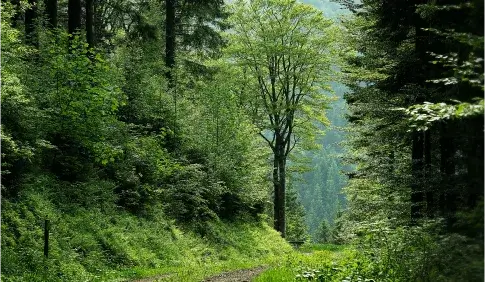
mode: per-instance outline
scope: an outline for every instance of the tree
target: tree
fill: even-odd
[[[58,1],[56,0],[44,0],[45,10],[46,8],[47,19],[49,24],[49,28],[56,28],[57,26],[58,19],[57,15]]]
[[[354,124],[352,142],[354,158],[359,159],[359,180],[353,181],[357,186],[370,179],[383,201],[373,201],[373,205],[382,204],[388,216],[416,222],[420,219],[444,216],[451,221],[459,207],[473,208],[475,200],[462,200],[468,198],[479,198],[483,193],[478,187],[483,181],[477,171],[482,165],[483,147],[478,136],[474,132],[482,131],[483,122],[478,120],[482,110],[481,102],[473,99],[482,96],[483,60],[478,54],[483,54],[483,31],[471,22],[482,24],[483,15],[475,11],[484,5],[480,0],[466,4],[450,5],[425,4],[416,6],[405,2],[396,5],[384,4],[380,1],[370,1],[364,5],[355,22],[358,28],[349,28],[353,34],[352,38],[359,53],[349,60],[353,68],[349,77],[353,81],[349,85],[354,92],[345,96],[351,108],[350,121]],[[413,114],[411,129],[407,114]],[[456,106],[449,105],[450,101],[459,101]],[[466,122],[455,117],[469,117]],[[398,212],[397,206],[404,209]],[[459,182],[464,187],[458,188]],[[398,200],[404,198],[410,201]]]
[[[28,7],[25,12],[25,30],[26,42],[34,46],[38,45],[37,33],[36,32],[35,22],[37,18],[38,14],[37,0],[29,0],[28,3]]]
[[[32,47],[22,43],[22,34],[12,23],[18,20],[18,3],[1,3],[1,25],[2,29],[1,58],[1,87],[2,91],[1,100],[2,122],[0,127],[1,137],[1,197],[15,197],[20,190],[19,186],[27,172],[31,170],[39,156],[35,153],[41,148],[38,144],[46,144],[42,131],[42,123],[40,123],[41,111],[28,91],[25,78],[26,74],[31,73],[30,65],[31,61],[24,60],[32,51]]]
[[[74,33],[79,32],[79,31],[81,27],[81,1],[79,0],[69,0],[68,3],[68,33],[73,35]]]
[[[95,40],[94,35],[94,0],[87,0],[85,1],[86,19],[86,39],[89,46],[89,48],[94,48],[94,44]]]
[[[167,69],[166,76],[169,83],[169,87],[172,88],[173,86],[173,69],[175,65],[175,56],[176,40],[175,36],[176,32],[176,20],[175,16],[176,10],[175,11],[176,0],[165,0],[165,14],[166,18],[165,27],[165,62]]]
[[[314,122],[327,122],[322,110],[328,102],[328,98],[322,93],[329,78],[331,64],[330,55],[331,42],[335,40],[330,21],[325,19],[320,11],[292,0],[250,1],[237,1],[233,7],[230,23],[234,26],[228,36],[232,45],[227,48],[234,61],[243,68],[254,83],[254,95],[248,98],[248,107],[259,130],[259,134],[272,150],[273,158],[274,211],[274,227],[285,238],[285,203],[287,158],[291,151],[307,137],[309,132],[316,131]]]
[[[168,82],[168,88],[172,91],[175,117],[174,120],[174,129],[177,129],[177,114],[179,110],[177,108],[178,100],[180,99],[176,83],[176,62],[177,54],[185,51],[185,56],[184,60],[186,64],[194,68],[193,73],[198,73],[205,68],[200,62],[201,57],[200,54],[210,54],[219,50],[223,43],[217,29],[221,29],[222,26],[219,20],[225,18],[226,14],[223,11],[224,1],[218,0],[165,0],[165,65],[166,67],[165,76]],[[197,55],[195,57],[188,54],[194,51]]]
[[[315,241],[319,243],[327,243],[330,241],[332,233],[330,228],[329,225],[326,220],[322,220],[318,228],[316,235]]]
[[[308,227],[305,221],[306,214],[303,206],[299,198],[297,193],[294,189],[291,181],[289,186],[288,184],[288,190],[286,194],[286,202],[287,228],[286,228],[288,240],[297,241],[304,241],[308,239]]]
[[[219,54],[220,48],[224,44],[219,31],[223,30],[227,27],[222,20],[228,16],[224,11],[224,1],[220,0],[165,0],[165,60],[167,69],[166,76],[170,83],[173,84],[174,74],[173,74],[178,52],[194,53],[200,56],[202,54],[212,56]],[[199,61],[187,56],[183,60],[202,67]]]

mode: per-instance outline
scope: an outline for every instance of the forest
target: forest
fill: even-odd
[[[341,282],[402,281],[484,281],[484,2],[480,0],[135,0],[1,0],[1,281],[219,281],[337,281]]]

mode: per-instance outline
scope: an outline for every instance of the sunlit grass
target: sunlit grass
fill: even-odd
[[[320,251],[324,251],[324,250],[333,252],[342,251],[346,248],[348,248],[349,247],[345,245],[327,244],[304,244],[298,249],[302,252]]]
[[[188,253],[178,261],[169,261],[165,264],[157,267],[143,266],[138,266],[108,273],[95,281],[128,281],[148,277],[156,277],[157,281],[199,281],[207,277],[228,271],[252,268],[264,265],[275,265],[281,257],[288,256],[294,253],[291,247],[273,230],[265,224],[225,224],[213,224],[213,236],[223,236],[218,241],[215,237],[210,240],[195,240],[195,244],[189,245],[179,251]]]
[[[254,280],[255,282],[278,281],[295,281],[295,277],[304,269],[318,269],[328,265],[337,264],[346,259],[350,250],[351,252],[351,247],[343,245],[321,244],[307,244],[298,249],[298,251],[293,252],[284,257],[278,262],[261,274]]]

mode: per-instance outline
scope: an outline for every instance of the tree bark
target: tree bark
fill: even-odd
[[[57,0],[44,0],[46,11],[47,18],[48,22],[48,27],[51,28],[56,28],[57,26],[57,14],[58,4]]]
[[[432,177],[431,170],[431,129],[424,132],[424,174],[423,181],[426,181],[426,183],[423,183],[426,188],[426,213],[429,218],[434,217],[435,207],[435,191],[432,189],[436,186],[429,184],[433,182],[431,178]]]
[[[450,133],[450,124],[442,123],[440,130],[440,167],[442,187],[439,199],[439,208],[442,214],[446,215],[455,210],[454,207],[455,196],[453,190],[453,176],[455,173],[455,169],[454,154],[455,150],[454,145],[453,138]]]
[[[414,131],[412,138],[412,172],[413,182],[411,186],[411,219],[416,220],[423,217],[423,207],[424,193],[422,185],[423,167],[424,140],[424,136],[423,132]]]
[[[31,5],[30,8],[25,11],[25,30],[26,42],[29,44],[37,47],[38,43],[37,36],[35,28],[35,21],[37,17],[37,0],[29,0],[27,4]]]
[[[88,45],[90,49],[95,47],[94,42],[94,14],[94,0],[86,0],[85,2],[86,16],[86,37]]]
[[[69,0],[68,5],[68,30],[69,34],[73,34],[79,31],[81,27],[81,1],[79,0]]]
[[[273,153],[274,153],[273,184],[274,182],[274,227],[281,235],[284,239],[286,236],[286,181],[286,159],[283,140],[280,136],[277,136]]]
[[[423,211],[425,197],[424,176],[424,164],[425,136],[424,132],[420,132],[415,130],[412,136],[412,168],[411,201],[411,220],[414,221],[423,217]],[[416,65],[416,73],[415,82],[418,86],[425,87],[425,76],[427,72],[426,41],[424,32],[422,29],[424,26],[424,21],[418,13],[414,12],[413,19],[414,20],[415,36],[414,41],[415,45]],[[423,94],[418,94],[416,101],[417,104],[424,102]],[[423,0],[413,0],[416,5],[422,4]]]

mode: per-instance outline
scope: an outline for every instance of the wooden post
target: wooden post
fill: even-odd
[[[47,219],[45,219],[44,230],[44,254],[45,258],[48,258],[49,244],[49,220]]]

